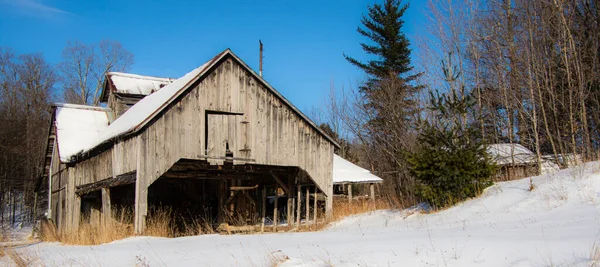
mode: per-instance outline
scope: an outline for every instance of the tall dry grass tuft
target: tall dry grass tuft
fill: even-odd
[[[153,209],[147,219],[146,223],[147,223],[144,235],[160,237],[173,237],[177,234],[174,228],[174,219],[173,212],[170,208],[162,207],[157,208]]]
[[[129,221],[131,211],[123,209],[119,214],[114,214],[111,219],[102,220],[98,225],[93,225],[89,223],[81,223],[77,231],[58,232],[57,229],[51,222],[41,224],[40,237],[42,241],[49,242],[58,242],[76,245],[97,245],[111,242],[133,236],[134,233],[133,226]]]
[[[349,216],[354,215],[361,214],[377,210],[390,209],[391,207],[390,203],[381,199],[377,199],[374,201],[370,199],[362,199],[354,200],[350,202],[346,199],[334,199],[333,208],[332,221],[337,221]]]

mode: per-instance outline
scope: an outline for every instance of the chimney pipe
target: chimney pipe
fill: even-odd
[[[262,78],[263,62],[263,45],[260,39],[259,40],[260,51],[259,60],[259,74]]]

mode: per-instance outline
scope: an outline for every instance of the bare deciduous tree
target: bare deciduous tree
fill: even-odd
[[[134,56],[117,41],[102,40],[99,44],[85,44],[77,41],[69,42],[63,51],[62,56],[63,58],[59,65],[61,80],[64,92],[64,97],[67,102],[74,103],[98,105],[104,76],[107,72],[114,71],[122,72],[127,70],[134,64]]]

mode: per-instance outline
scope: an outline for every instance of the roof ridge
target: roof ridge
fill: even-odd
[[[77,109],[90,110],[105,111],[109,110],[107,108],[96,106],[92,106],[79,104],[63,103],[54,103],[50,106],[57,107],[68,108]]]
[[[106,73],[109,77],[110,76],[114,75],[124,77],[137,79],[152,80],[159,81],[172,82],[178,78],[159,77],[155,76],[153,76],[143,75],[131,73],[119,72],[108,72]]]

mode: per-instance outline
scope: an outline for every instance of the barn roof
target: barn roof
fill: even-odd
[[[496,164],[501,165],[506,165],[511,164],[514,157],[514,163],[518,165],[523,164],[532,164],[537,162],[535,154],[530,150],[519,144],[508,144],[505,143],[501,144],[493,144],[488,146],[487,149],[488,154],[492,157],[492,159]]]
[[[223,59],[228,56],[232,58],[248,71],[268,89],[272,93],[279,98],[310,125],[328,140],[337,147],[340,147],[331,137],[324,132],[312,121],[272,87],[229,49],[228,48],[204,64],[188,73],[157,91],[143,98],[107,127],[92,141],[81,143],[77,149],[73,149],[69,157],[90,151],[104,143],[110,142],[117,137],[135,133],[140,130],[165,109],[197,81],[206,76],[207,73]]]
[[[61,161],[65,162],[69,160],[70,156],[78,152],[82,146],[88,146],[94,143],[104,130],[108,127],[109,120],[105,108],[80,105],[68,104],[54,104],[54,115],[56,131],[56,138],[58,145],[59,156]]]
[[[163,87],[173,82],[176,79],[170,78],[165,78],[149,76],[118,72],[108,72],[104,81],[104,87],[101,96],[101,100],[105,102],[108,100],[108,93],[110,89],[115,93],[135,95],[149,95],[159,90]]]
[[[333,180],[334,184],[357,183],[379,183],[384,181],[382,179],[374,175],[369,171],[354,164],[346,160],[339,156],[334,154],[333,165]]]

